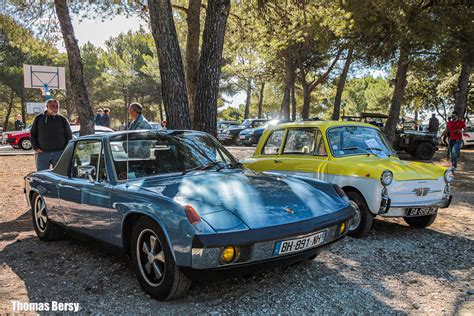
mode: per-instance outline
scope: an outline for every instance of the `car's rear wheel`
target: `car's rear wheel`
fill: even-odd
[[[435,150],[435,148],[431,143],[425,142],[419,144],[416,149],[416,154],[415,156],[419,159],[424,160],[428,160],[432,158],[434,154]]]
[[[19,144],[20,148],[22,148],[24,150],[30,150],[32,149],[32,145],[30,139],[28,138],[24,138],[20,140]]]
[[[348,235],[352,237],[360,238],[368,235],[372,226],[373,220],[373,215],[370,211],[362,195],[357,192],[347,192],[348,197],[351,205],[355,211],[355,216],[350,222]]]
[[[411,217],[404,217],[405,222],[412,227],[419,228],[425,228],[431,225],[435,220],[437,216],[437,212],[435,214],[423,216]]]
[[[32,211],[32,218],[35,231],[40,240],[47,241],[52,241],[61,239],[63,236],[63,230],[56,224],[52,222],[48,217],[48,213],[46,205],[44,200],[42,196],[36,193],[35,193],[31,199]]]
[[[183,274],[179,267],[176,266],[171,250],[167,243],[166,238],[160,226],[155,222],[149,218],[143,217],[135,224],[132,235],[131,250],[132,265],[136,275],[142,287],[150,296],[159,300],[169,300],[180,296],[187,292],[191,284],[191,280]]]

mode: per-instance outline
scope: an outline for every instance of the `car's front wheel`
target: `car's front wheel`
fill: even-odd
[[[23,138],[19,143],[20,148],[22,148],[24,150],[30,150],[32,149],[32,145],[30,139],[28,138]]]
[[[136,275],[142,287],[150,296],[159,300],[169,300],[180,296],[187,292],[191,284],[191,280],[177,267],[161,227],[153,220],[143,217],[135,225],[132,233],[131,252],[132,265]]]
[[[437,212],[435,214],[423,216],[411,217],[404,217],[405,222],[412,227],[419,228],[425,228],[431,225],[435,220],[437,216]]]
[[[347,192],[347,194],[349,201],[355,212],[355,216],[350,222],[348,235],[352,237],[360,238],[368,235],[372,226],[373,220],[373,215],[370,211],[362,195],[357,192]]]
[[[31,199],[32,211],[32,215],[33,225],[36,233],[39,239],[45,241],[52,241],[60,239],[63,237],[63,232],[61,228],[56,224],[52,222],[48,217],[48,212],[45,201],[41,195],[35,193]]]

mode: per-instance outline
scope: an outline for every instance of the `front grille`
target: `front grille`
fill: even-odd
[[[240,254],[240,255],[237,261],[235,262],[240,263],[250,261],[252,256],[253,249],[253,245],[242,245],[244,246],[239,246]]]

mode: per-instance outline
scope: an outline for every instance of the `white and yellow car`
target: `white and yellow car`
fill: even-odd
[[[283,174],[304,176],[318,179],[339,185],[346,193],[356,213],[350,227],[349,235],[356,237],[366,236],[370,231],[374,216],[393,217],[402,217],[410,226],[424,228],[432,224],[436,218],[438,209],[448,207],[452,199],[450,187],[454,174],[452,170],[432,164],[400,160],[380,129],[370,124],[353,122],[313,121],[311,122],[293,122],[272,127],[264,132],[253,156],[244,162],[245,167],[253,170]]]

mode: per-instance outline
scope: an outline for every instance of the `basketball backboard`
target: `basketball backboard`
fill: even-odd
[[[47,66],[31,65],[23,64],[24,72],[24,88],[38,88],[46,91],[52,89],[66,90],[65,77],[65,68],[61,67]]]
[[[27,113],[30,114],[37,114],[42,113],[45,109],[45,103],[35,102],[28,102],[26,103],[27,107]]]

